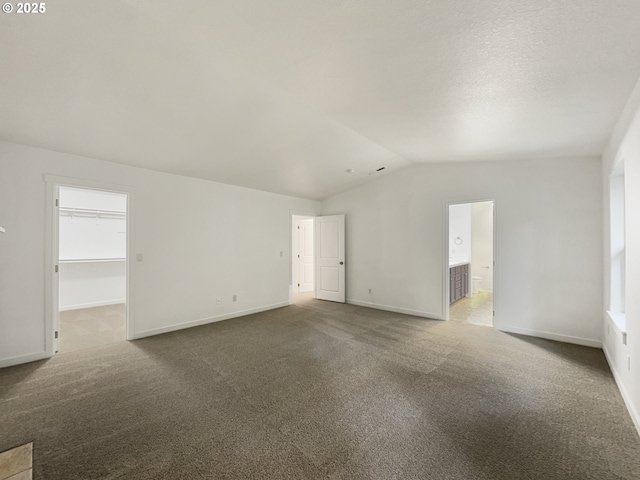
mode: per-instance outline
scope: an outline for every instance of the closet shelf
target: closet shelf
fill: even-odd
[[[102,258],[100,259],[60,259],[59,262],[61,264],[84,263],[94,263],[115,262],[126,261],[126,258]]]
[[[77,214],[81,214],[95,216],[109,216],[126,218],[126,212],[109,210],[90,209],[80,208],[64,207],[60,207],[58,211],[62,214],[71,214],[69,215]]]

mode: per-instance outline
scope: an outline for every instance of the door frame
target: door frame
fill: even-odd
[[[289,240],[290,244],[290,252],[289,259],[290,263],[289,268],[290,279],[289,292],[289,305],[293,305],[293,296],[294,268],[295,264],[293,256],[294,254],[294,238],[295,232],[294,217],[314,218],[321,214],[315,212],[291,209],[289,210],[290,224],[290,236]],[[314,246],[314,270],[315,268],[315,244]],[[314,288],[313,293],[315,299],[315,277],[314,280]]]
[[[443,319],[447,322],[450,318],[450,306],[449,301],[450,297],[449,266],[449,209],[450,205],[468,204],[488,202],[493,202],[493,293],[493,328],[497,328],[499,316],[499,271],[500,263],[498,259],[499,246],[497,224],[498,203],[495,196],[489,196],[485,197],[475,197],[471,199],[443,201],[443,217],[444,223],[443,234],[444,232],[443,257]],[[469,280],[472,285],[472,276],[470,271]]]
[[[59,211],[55,201],[59,198],[59,187],[67,187],[121,194],[125,194],[127,198],[126,262],[125,272],[126,282],[125,316],[126,328],[126,340],[134,340],[134,329],[135,312],[133,303],[134,293],[134,284],[133,251],[135,234],[134,229],[135,188],[131,186],[115,184],[61,176],[45,175],[44,179],[46,184],[45,279],[45,350],[48,357],[55,355],[58,343],[55,338],[56,327],[59,332],[59,275],[54,268],[59,265]]]
[[[298,251],[300,250],[299,237],[296,227],[295,222],[305,220],[314,220],[315,216],[306,215],[292,214],[292,236],[291,240],[292,244],[291,247],[291,259],[292,265],[291,274],[292,276],[290,284],[292,293],[299,293],[296,289],[295,283],[296,278],[296,260],[295,256],[296,244],[298,247]],[[315,253],[314,256],[313,263],[315,269]],[[315,277],[314,279],[314,296],[315,294]],[[297,273],[299,276],[299,270]]]

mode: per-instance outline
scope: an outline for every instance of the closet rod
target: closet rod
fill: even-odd
[[[69,213],[89,213],[96,214],[119,215],[126,216],[126,212],[109,210],[90,209],[80,208],[64,207],[60,207],[60,212]]]
[[[113,262],[126,261],[126,258],[113,258],[91,259],[60,259],[59,262],[60,264],[79,263],[94,263]]]

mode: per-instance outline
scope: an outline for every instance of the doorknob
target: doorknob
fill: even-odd
[[[338,263],[341,265],[342,265],[345,263],[342,261]]]

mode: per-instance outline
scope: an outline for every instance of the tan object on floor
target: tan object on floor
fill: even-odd
[[[32,456],[33,444],[31,442],[0,453],[0,480],[28,480],[32,479]]]

